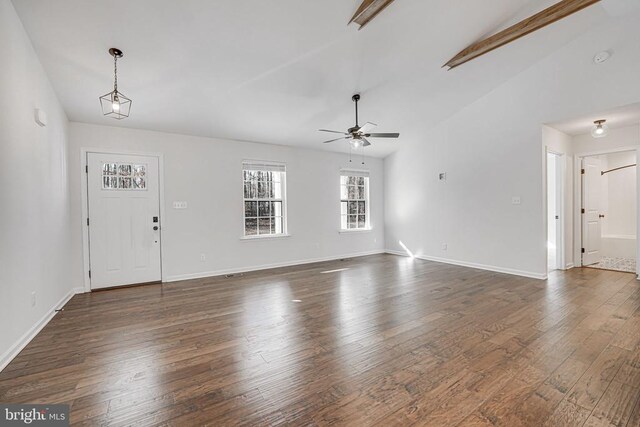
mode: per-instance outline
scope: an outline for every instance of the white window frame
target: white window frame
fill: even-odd
[[[371,231],[371,210],[370,187],[370,173],[366,170],[342,169],[340,172],[340,225],[339,230],[341,233],[362,232]],[[342,188],[343,186],[342,181],[343,177],[361,177],[365,178],[364,188],[365,194],[365,199],[342,199]],[[365,202],[365,226],[357,228],[348,228],[348,202],[350,201]],[[342,204],[347,202],[347,214],[342,214]],[[347,216],[347,228],[343,227],[343,217]]]
[[[276,238],[289,237],[288,231],[287,196],[287,187],[286,183],[287,177],[286,168],[286,164],[274,162],[249,160],[244,160],[242,163],[242,228],[242,235],[241,240],[272,239]],[[246,206],[245,202],[258,202],[258,210],[260,201],[278,202],[282,203],[282,211],[281,215],[282,221],[282,233],[266,234],[246,235]],[[265,198],[261,199],[255,198],[245,198],[244,179],[244,174],[246,170],[280,172],[281,174],[281,198]]]

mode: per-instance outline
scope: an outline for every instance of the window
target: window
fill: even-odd
[[[103,163],[102,168],[102,189],[107,190],[146,190],[146,165],[131,164],[123,163]]]
[[[365,171],[355,171],[343,170],[341,174],[341,230],[362,230],[370,228],[369,213],[369,173]]]
[[[285,190],[286,170],[284,165],[243,162],[244,197],[244,236],[251,237],[282,235],[286,234],[286,223]]]

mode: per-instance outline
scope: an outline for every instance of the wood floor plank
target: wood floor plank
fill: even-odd
[[[218,277],[77,295],[0,374],[0,401],[4,403],[66,403],[70,405],[72,425],[331,425],[519,426],[640,425],[640,286],[634,275],[591,269],[554,272],[544,281],[388,255],[372,256],[247,273],[230,278]]]

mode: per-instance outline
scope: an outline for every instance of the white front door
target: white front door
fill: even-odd
[[[87,153],[89,233],[91,288],[95,289],[143,283],[161,281],[160,230],[159,186],[159,163],[157,157],[95,153]]]
[[[583,211],[582,215],[583,233],[583,246],[582,265],[591,265],[601,261],[601,219],[600,215],[601,199],[601,166],[600,159],[593,157],[585,157],[583,160],[583,168],[584,172],[582,176],[583,200]]]

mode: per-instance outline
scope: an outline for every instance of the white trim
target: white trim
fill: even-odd
[[[278,239],[291,237],[291,235],[289,234],[274,234],[270,235],[254,235],[244,236],[240,237],[240,240],[245,241],[259,240],[263,240]]]
[[[413,257],[417,259],[464,267],[490,271],[512,275],[531,278],[541,280],[545,280],[548,278],[547,274],[543,274],[513,269],[494,266],[475,263],[455,260],[443,258],[420,255],[420,256],[417,255]],[[394,255],[409,257],[409,255],[400,251],[387,250],[384,252]]]
[[[565,270],[568,270],[574,268],[574,263],[568,263],[567,265],[566,263]]]
[[[350,234],[354,233],[356,234],[361,233],[365,233],[372,232],[373,230],[373,228],[369,227],[370,228],[354,229],[342,229],[338,230],[338,233],[343,234]]]
[[[173,282],[185,280],[205,278],[220,276],[231,274],[237,274],[286,267],[309,264],[330,261],[374,255],[385,253],[385,250],[379,249],[381,250],[375,250],[363,252],[347,254],[336,256],[300,260],[291,262],[287,262],[268,264],[257,266],[213,271],[187,274],[168,276],[163,282]]]
[[[165,277],[166,273],[165,251],[163,251],[163,235],[165,214],[164,191],[164,157],[163,153],[149,153],[116,149],[92,148],[80,147],[80,171],[81,203],[82,214],[81,217],[82,237],[83,265],[84,292],[91,292],[91,282],[89,276],[90,263],[89,246],[89,231],[85,221],[88,216],[88,188],[86,168],[88,166],[87,157],[87,153],[134,155],[158,158],[159,199],[160,219],[160,245],[161,277]]]
[[[43,317],[35,324],[21,337],[3,354],[0,357],[0,372],[26,347],[49,322],[55,315],[58,308],[62,308],[75,294],[84,293],[84,290],[81,286],[70,290],[59,302],[49,309]]]

